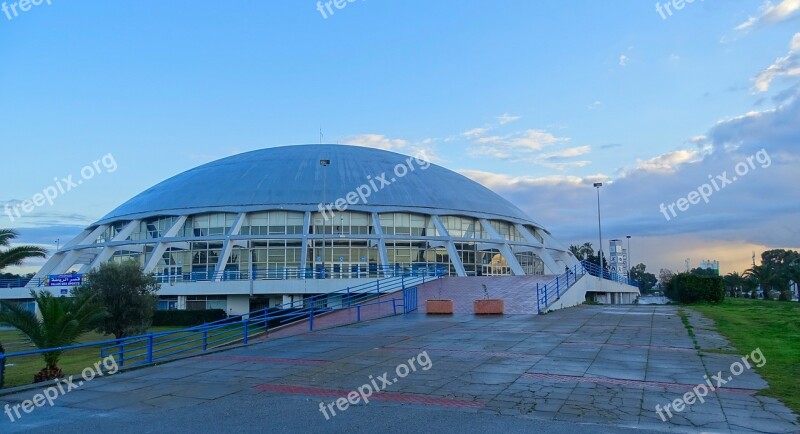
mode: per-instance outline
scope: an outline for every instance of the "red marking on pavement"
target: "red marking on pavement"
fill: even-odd
[[[522,377],[533,379],[538,379],[553,380],[559,382],[571,382],[620,385],[625,386],[678,389],[685,390],[690,390],[699,385],[695,384],[669,383],[659,382],[597,377],[583,377],[553,374],[527,373]],[[757,390],[723,387],[714,389],[717,391],[723,391],[732,393],[753,395]]]
[[[362,335],[337,334],[331,333],[325,333],[324,331],[317,333],[310,333],[300,337],[303,338],[342,338],[363,339],[366,337]],[[372,337],[399,338],[408,339],[412,336],[398,335],[384,335],[369,335]]]
[[[389,392],[378,392],[367,399],[426,405],[436,405],[445,407],[468,408],[481,408],[486,407],[484,403],[480,402],[449,398],[402,394]],[[276,393],[330,397],[346,397],[351,391],[333,389],[277,384],[265,384],[254,387],[257,391]]]
[[[399,351],[408,351],[412,350],[414,351],[421,350],[461,354],[480,355],[504,357],[529,358],[534,358],[539,359],[544,357],[544,355],[530,354],[515,352],[478,351],[457,350],[451,349],[434,348],[426,347],[425,348],[419,347],[401,347],[385,346],[379,348],[384,350]]]
[[[259,357],[249,356],[206,356],[204,360],[221,360],[244,361],[252,362],[273,363],[299,364],[308,365],[320,365],[329,363],[329,361],[321,360],[298,359],[282,358]]]
[[[541,334],[555,336],[572,336],[572,333],[561,333],[545,331],[528,331],[520,330],[504,329],[484,328],[479,329],[466,329],[448,330],[448,332],[480,333],[485,332],[495,332],[509,334],[527,334],[525,335]]]
[[[582,345],[607,346],[625,348],[633,348],[656,349],[673,351],[688,351],[693,352],[697,350],[681,347],[668,346],[656,345],[648,345],[626,344],[603,343],[593,342],[576,342],[563,342],[563,344],[578,345]]]

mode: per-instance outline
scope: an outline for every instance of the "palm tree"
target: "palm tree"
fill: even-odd
[[[745,271],[743,275],[751,277],[757,281],[760,286],[765,298],[768,298],[769,291],[773,288],[775,281],[778,276],[772,267],[761,265],[756,265]]]
[[[21,265],[24,260],[29,258],[38,257],[45,258],[47,254],[47,250],[37,246],[26,245],[22,246],[10,247],[11,241],[19,236],[18,232],[12,229],[0,229],[0,247],[4,247],[5,250],[0,251],[0,271],[9,266]]]
[[[574,245],[569,245],[569,250],[578,261],[582,261],[584,258],[582,251],[580,246]]]
[[[734,272],[728,273],[723,279],[730,292],[730,296],[737,296],[743,289],[745,279],[742,275],[735,271]]]
[[[57,297],[44,290],[37,293],[32,290],[31,296],[39,307],[40,317],[17,304],[6,300],[0,300],[0,304],[6,310],[0,313],[0,324],[4,324],[14,327],[27,336],[36,347],[40,349],[57,348],[74,344],[80,336],[91,329],[94,322],[105,315],[105,309],[94,301],[94,297]],[[41,371],[34,376],[34,381],[38,382],[63,377],[63,373],[58,365],[62,351],[50,351],[42,354],[46,365]]]

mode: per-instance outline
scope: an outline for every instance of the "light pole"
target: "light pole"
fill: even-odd
[[[599,243],[599,261],[600,277],[603,278],[603,254],[602,249],[603,245],[601,224],[600,201],[600,188],[603,184],[598,182],[593,184],[593,185],[597,190],[598,219]]]
[[[326,201],[327,179],[327,171],[325,168],[330,164],[330,160],[326,159],[321,159],[320,164],[323,168],[323,209],[327,205]],[[325,268],[325,224],[324,220],[323,220],[322,225],[322,260],[321,258],[322,265],[322,278],[325,278],[326,271]],[[323,218],[327,218],[323,211]]]

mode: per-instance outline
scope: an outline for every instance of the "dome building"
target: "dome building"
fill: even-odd
[[[338,145],[300,145],[264,149],[236,155],[199,166],[166,180],[133,197],[84,230],[51,257],[33,279],[76,272],[84,273],[106,261],[134,260],[161,280],[161,308],[223,308],[234,313],[247,312],[253,297],[264,297],[270,305],[304,294],[324,293],[369,280],[404,273],[426,273],[435,270],[450,276],[558,274],[578,262],[552,238],[549,232],[517,207],[485,187],[457,173],[418,158],[372,148]]]

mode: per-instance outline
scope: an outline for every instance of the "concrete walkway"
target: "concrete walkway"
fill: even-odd
[[[732,377],[728,368],[744,355],[697,352],[674,307],[666,306],[583,306],[544,315],[510,315],[499,317],[403,315],[262,342],[246,347],[98,378],[57,399],[54,407],[38,408],[14,422],[0,414],[0,432],[82,433],[103,431],[124,433],[169,432],[409,432],[484,432],[488,431],[569,433],[668,432],[800,432],[795,415],[774,399],[754,394],[767,385],[752,369]],[[677,399],[719,371],[732,379],[719,389],[663,421],[654,410]],[[320,403],[329,404],[367,384],[386,389],[343,411],[333,404],[326,412],[330,420],[320,411]],[[719,349],[728,345],[699,315],[694,315],[700,347]],[[36,391],[32,390],[0,398],[0,406],[32,398]],[[413,357],[417,370],[404,373]]]

